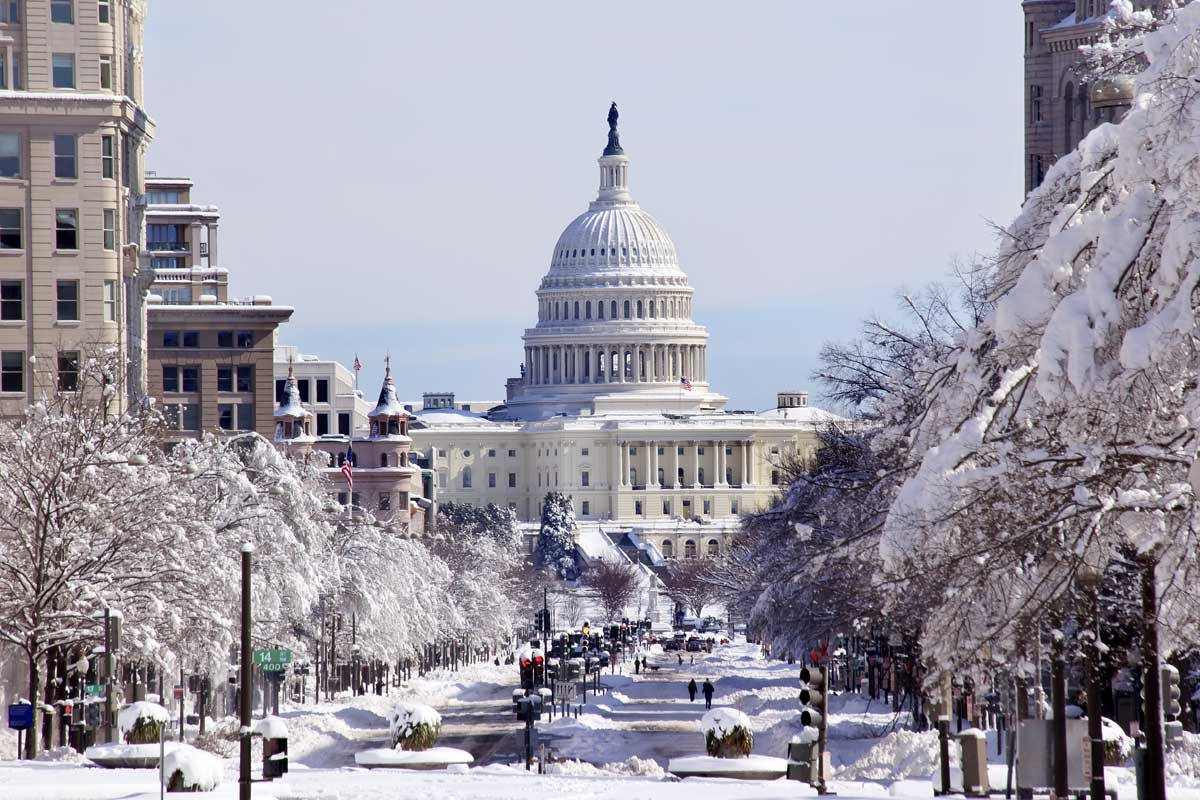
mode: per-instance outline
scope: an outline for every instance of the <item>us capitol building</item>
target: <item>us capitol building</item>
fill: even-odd
[[[664,537],[654,543],[663,556],[708,555],[724,546],[722,533],[736,527],[737,514],[767,505],[779,490],[781,461],[792,453],[811,459],[817,446],[817,427],[837,417],[811,406],[804,392],[780,393],[777,409],[762,413],[726,412],[726,398],[709,387],[706,368],[708,331],[692,319],[693,293],[669,234],[630,194],[630,160],[620,145],[615,104],[609,113],[609,138],[599,162],[599,191],[587,210],[569,223],[554,246],[548,271],[537,290],[537,323],[523,334],[525,360],[519,376],[507,380],[506,402],[483,413],[454,407],[417,409],[410,430],[414,451],[422,452],[436,475],[437,500],[512,506],[523,521],[537,521],[544,496],[553,490],[571,495],[581,528],[609,524],[661,530]],[[667,533],[698,525],[712,536]]]

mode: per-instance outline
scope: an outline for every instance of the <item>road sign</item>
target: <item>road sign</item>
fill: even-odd
[[[253,653],[253,662],[255,666],[259,666],[265,671],[283,671],[292,660],[292,651],[285,649],[255,649]]]
[[[106,687],[102,684],[89,684],[85,686],[85,697],[103,697],[106,693]]]
[[[33,728],[33,705],[26,703],[19,703],[8,705],[8,728],[16,730],[27,730]]]
[[[555,681],[553,685],[554,699],[556,703],[573,703],[576,698],[576,693],[577,685],[575,681]]]
[[[173,688],[173,698],[178,700],[184,698],[184,687],[181,685],[175,685]]]

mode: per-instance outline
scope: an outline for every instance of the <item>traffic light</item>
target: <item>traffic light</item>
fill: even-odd
[[[545,684],[545,663],[543,655],[539,653],[533,656],[533,677],[534,685]]]
[[[825,667],[803,667],[800,676],[802,687],[800,692],[801,714],[801,724],[807,727],[814,727],[823,732],[825,727],[827,714],[826,681]]]
[[[523,689],[532,690],[534,687],[534,681],[532,663],[532,659],[526,656],[522,656],[520,660],[520,671],[521,685]]]
[[[1180,674],[1177,668],[1169,664],[1164,664],[1161,669],[1162,677],[1162,687],[1163,709],[1164,716],[1167,722],[1172,722],[1178,719],[1182,712],[1181,703]]]

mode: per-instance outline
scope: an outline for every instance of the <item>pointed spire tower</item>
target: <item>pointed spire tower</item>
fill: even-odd
[[[276,441],[292,441],[310,438],[309,431],[310,412],[303,408],[294,373],[293,363],[289,360],[289,370],[281,402],[274,412]]]
[[[407,437],[408,429],[408,422],[412,415],[407,412],[399,401],[390,369],[390,355],[385,358],[385,378],[379,396],[377,406],[368,414],[371,438],[398,437]]]

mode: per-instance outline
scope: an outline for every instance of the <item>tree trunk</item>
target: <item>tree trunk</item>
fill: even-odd
[[[1158,607],[1156,580],[1156,561],[1147,559],[1142,562],[1142,613],[1143,617],[1142,660],[1146,749],[1144,764],[1144,778],[1145,794],[1143,800],[1166,800],[1164,757],[1164,733],[1160,658],[1159,654],[1157,621]]]
[[[26,731],[25,748],[25,758],[31,760],[37,757],[39,746],[40,684],[41,680],[37,654],[37,641],[32,641],[26,651],[29,668],[29,685],[28,699],[33,705],[33,723],[31,728]]]

